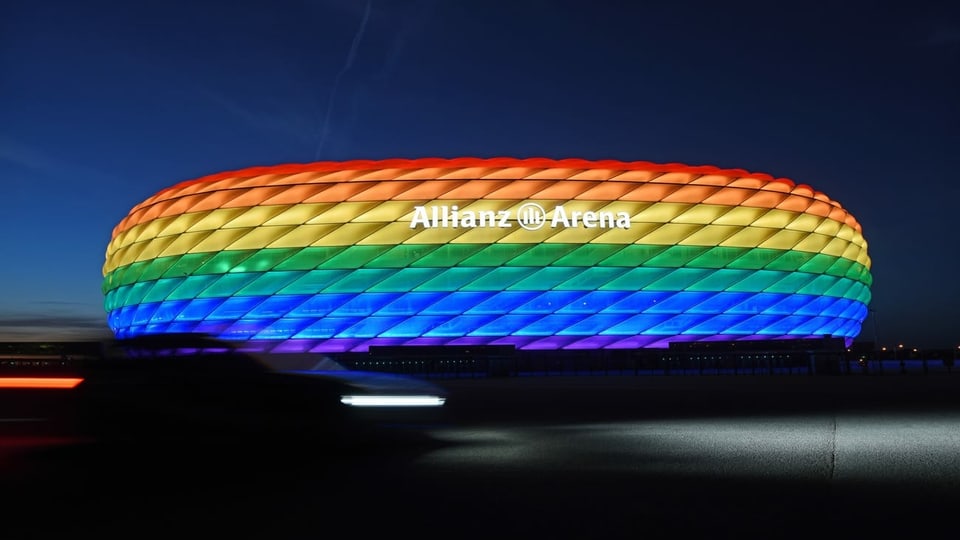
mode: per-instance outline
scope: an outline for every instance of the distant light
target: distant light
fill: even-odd
[[[341,403],[349,406],[364,407],[387,407],[396,406],[419,407],[429,407],[442,406],[446,399],[438,396],[424,395],[417,396],[413,395],[392,396],[390,395],[346,395],[341,397]]]
[[[51,377],[0,377],[0,388],[32,388],[63,389],[71,389],[80,384],[84,380],[80,378]]]

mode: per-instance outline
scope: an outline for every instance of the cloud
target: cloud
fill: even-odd
[[[0,132],[0,164],[6,164],[48,176],[62,176],[65,171],[70,171],[72,175],[84,178],[88,181],[93,178],[99,179],[111,184],[121,184],[120,179],[116,176],[84,164],[66,160],[57,156],[56,152],[48,150],[42,147],[25,143],[5,133]]]
[[[343,76],[350,70],[354,63],[357,54],[357,50],[362,40],[367,27],[370,16],[372,1],[368,0],[365,7],[359,26],[353,37],[351,44],[344,62],[341,68],[337,73],[331,88],[325,115],[323,118],[320,128],[319,140],[315,152],[315,159],[320,159],[322,154],[322,150],[327,138],[329,131],[331,115],[336,101],[337,93]]]
[[[62,173],[62,165],[54,158],[35,147],[20,142],[5,134],[0,133],[0,162],[4,162],[33,171],[48,173]]]
[[[31,341],[108,339],[113,336],[106,323],[106,318],[104,314],[83,313],[79,308],[81,304],[68,302],[47,301],[35,303],[35,310],[9,311],[0,315],[0,341]]]
[[[270,132],[303,143],[311,142],[307,132],[308,122],[304,120],[302,116],[295,111],[275,112],[250,107],[219,92],[210,89],[198,87],[196,93],[242,123],[260,131]]]
[[[408,43],[415,37],[423,34],[433,18],[433,13],[437,8],[436,3],[432,1],[426,2],[415,2],[397,11],[383,13],[382,17],[390,25],[381,33],[388,42],[380,68],[373,76],[373,80],[385,80],[394,74],[398,69]]]

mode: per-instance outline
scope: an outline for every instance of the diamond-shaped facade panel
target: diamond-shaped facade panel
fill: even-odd
[[[832,336],[852,340],[860,331],[870,299],[870,260],[859,223],[836,202],[804,185],[740,170],[614,161],[462,158],[333,162],[254,168],[224,173],[178,184],[137,205],[114,229],[103,269],[105,302],[109,325],[118,337],[167,332],[202,332],[233,340],[255,340],[273,350],[366,351],[371,345],[510,344],[522,348],[625,348],[667,345],[671,340],[774,339]]]

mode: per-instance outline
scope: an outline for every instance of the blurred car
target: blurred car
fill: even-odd
[[[307,368],[279,369],[257,354],[243,350],[236,344],[201,335],[152,335],[107,342],[102,357],[85,364],[82,383],[76,388],[82,428],[97,438],[139,438],[171,435],[208,436],[264,435],[348,441],[350,437],[369,434],[372,429],[392,427],[415,427],[441,420],[447,392],[432,382],[402,375],[348,370],[330,358],[318,356],[315,364]]]

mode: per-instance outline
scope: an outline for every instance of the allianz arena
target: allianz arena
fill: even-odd
[[[272,352],[362,352],[380,345],[512,345],[520,349],[614,349],[668,346],[669,342],[843,337],[848,343],[859,334],[870,299],[870,261],[860,225],[841,205],[807,185],[741,170],[641,162],[496,158],[464,158],[330,162],[252,168],[213,175],[173,185],[139,204],[114,228],[103,269],[108,324],[119,338],[147,334],[197,332],[263,345]]]

